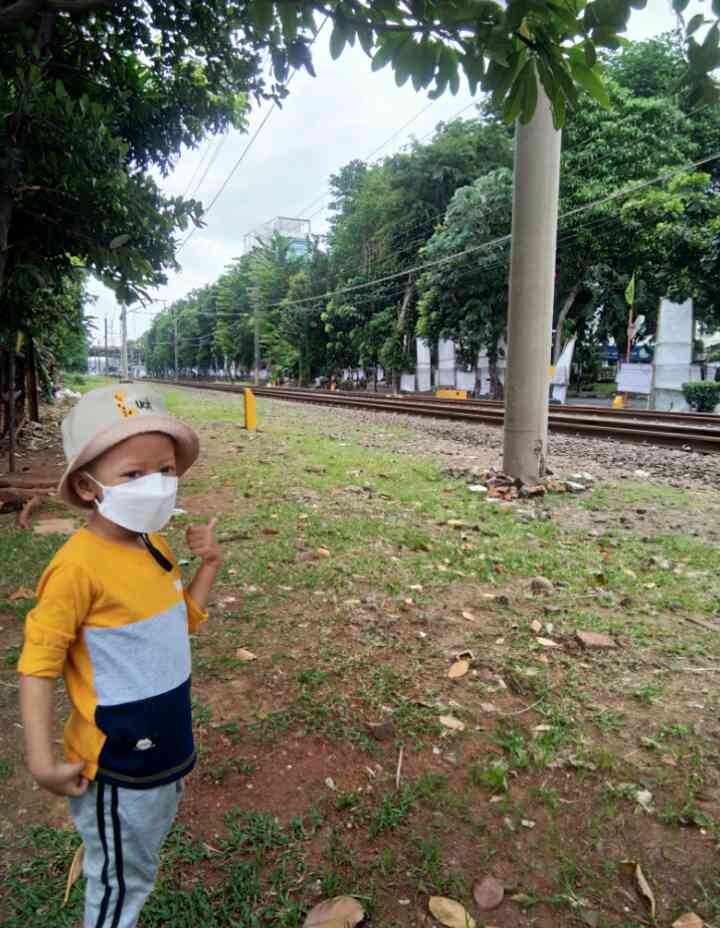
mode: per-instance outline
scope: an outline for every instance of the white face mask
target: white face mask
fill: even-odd
[[[157,472],[116,486],[106,487],[89,474],[87,474],[103,491],[103,500],[94,500],[98,510],[106,519],[131,531],[143,534],[159,531],[168,523],[175,507],[178,482],[177,477]]]

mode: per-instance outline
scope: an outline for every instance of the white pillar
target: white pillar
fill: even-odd
[[[539,83],[537,109],[529,125],[517,124],[516,130],[508,333],[508,357],[505,381],[504,472],[527,483],[535,483],[544,476],[546,467],[548,401],[559,189],[561,133],[554,128],[549,102]]]

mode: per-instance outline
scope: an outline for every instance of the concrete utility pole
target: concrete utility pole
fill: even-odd
[[[123,381],[129,381],[128,358],[127,335],[127,307],[122,305],[121,312],[121,376]]]
[[[546,474],[549,374],[554,294],[561,141],[561,132],[554,128],[550,106],[542,85],[538,81],[538,102],[536,111],[529,125],[516,125],[508,335],[508,360],[505,379],[504,472],[527,483],[536,483]]]

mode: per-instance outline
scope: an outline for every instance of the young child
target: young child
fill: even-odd
[[[21,708],[29,769],[40,787],[70,798],[71,812],[84,843],[86,886],[84,928],[134,928],[157,874],[160,846],[173,821],[183,781],[196,762],[191,723],[189,635],[207,618],[205,607],[222,558],[213,534],[214,523],[188,529],[186,541],[201,565],[185,591],[174,557],[159,534],[174,511],[178,480],[199,456],[199,441],[193,430],[166,412],[161,397],[141,384],[102,387],[85,394],[61,424],[67,467],[58,489],[62,499],[89,512],[88,522],[56,554],[40,579],[37,604],[27,617],[24,646],[19,663]],[[52,747],[54,680],[63,675],[73,709],[64,730],[64,760],[58,760]]]

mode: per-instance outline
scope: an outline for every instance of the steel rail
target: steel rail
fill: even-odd
[[[671,447],[677,447],[706,452],[720,452],[720,422],[715,422],[715,428],[707,428],[701,424],[683,425],[654,421],[639,421],[634,418],[615,417],[612,411],[599,412],[592,406],[592,415],[569,413],[577,407],[551,407],[549,413],[549,429],[554,432]],[[424,400],[388,397],[348,392],[289,389],[278,387],[253,387],[253,392],[259,396],[285,401],[363,409],[460,421],[480,422],[491,425],[502,426],[504,419],[504,411],[501,404],[487,406],[461,401]],[[182,381],[159,380],[154,382],[218,392],[242,393],[245,387],[233,384],[213,384],[190,380]]]

